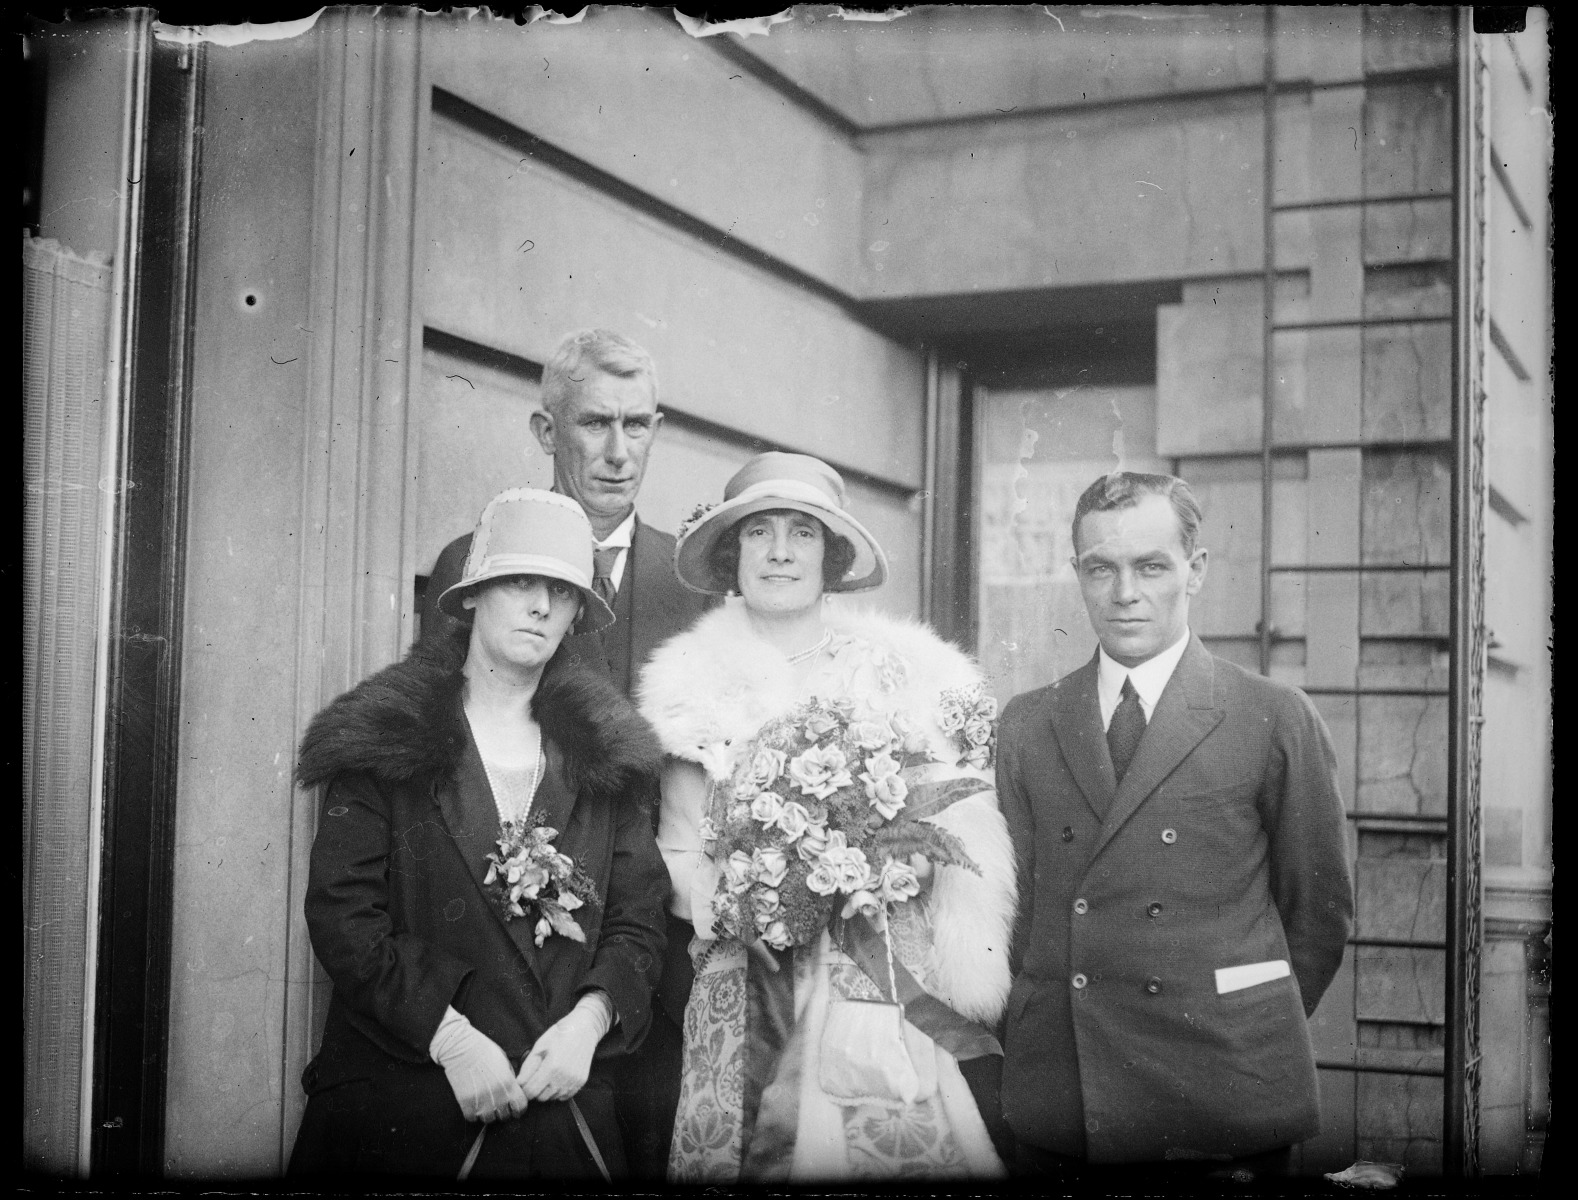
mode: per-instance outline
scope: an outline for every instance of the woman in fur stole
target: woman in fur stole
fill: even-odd
[[[1010,984],[1007,952],[1015,901],[1014,857],[989,774],[991,701],[976,690],[975,743],[963,735],[958,698],[983,681],[973,662],[918,623],[824,604],[824,594],[878,587],[888,571],[881,547],[845,509],[843,481],[825,462],[805,456],[769,452],[749,462],[728,484],[724,500],[681,532],[675,565],[682,582],[699,591],[731,594],[723,606],[659,649],[644,673],[638,700],[666,750],[658,842],[673,881],[672,911],[695,925],[695,979],[684,1017],[684,1075],[668,1170],[676,1182],[821,1181],[857,1178],[993,1178],[1006,1174],[988,1130],[993,1104],[977,1102],[971,1086],[1000,1068],[1000,1050],[990,1031],[1001,1017]],[[725,867],[707,856],[722,789],[762,748],[757,734],[810,698],[843,703],[885,728],[904,729],[920,764],[905,768],[908,810],[955,836],[979,872],[916,855],[889,870],[911,869],[915,898],[878,905],[871,893],[834,894],[831,925],[792,950],[772,950],[773,930],[746,942],[719,932],[713,900]],[[890,1053],[876,1051],[842,1019],[848,1013],[891,1022]],[[904,1000],[903,1026],[892,1008],[843,1002]]]
[[[302,786],[326,785],[304,907],[313,948],[334,985],[322,1046],[302,1077],[309,1099],[293,1152],[290,1173],[515,1178],[605,1178],[623,1171],[623,1158],[605,1060],[635,1048],[644,1034],[664,947],[663,900],[669,885],[650,827],[661,756],[651,729],[622,695],[556,652],[572,623],[599,629],[614,617],[592,588],[592,534],[581,508],[560,495],[520,488],[500,494],[485,508],[462,579],[439,599],[441,607],[470,626],[449,640],[429,641],[330,704],[308,727],[296,768]]]

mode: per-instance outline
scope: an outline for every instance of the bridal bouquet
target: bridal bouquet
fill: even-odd
[[[764,726],[727,783],[716,790],[712,808],[701,829],[705,851],[721,864],[721,877],[712,902],[719,930],[744,941],[760,938],[776,950],[807,944],[827,925],[839,898],[852,897],[867,915],[918,894],[921,888],[908,856],[920,852],[935,862],[980,872],[956,837],[926,821],[906,818],[907,769],[933,760],[924,733],[899,714],[858,714],[852,702],[812,699]]]
[[[505,822],[497,851],[488,853],[489,868],[483,882],[492,888],[506,919],[535,917],[534,942],[540,948],[548,936],[556,933],[584,944],[586,935],[571,913],[596,900],[596,886],[589,876],[552,844],[558,830],[531,822]]]

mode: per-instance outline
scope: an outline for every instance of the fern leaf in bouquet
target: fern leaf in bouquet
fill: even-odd
[[[969,855],[960,839],[950,832],[925,821],[902,821],[883,826],[872,836],[871,853],[873,858],[879,862],[884,856],[904,862],[911,854],[924,854],[936,865],[950,865],[959,867],[978,875],[982,873],[980,867]]]

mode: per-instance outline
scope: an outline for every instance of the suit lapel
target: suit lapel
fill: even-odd
[[[567,834],[577,797],[566,782],[562,756],[557,746],[550,742],[546,747],[547,759],[543,778],[532,807],[533,821],[557,831],[552,844],[562,852],[569,853]],[[512,924],[522,927],[527,956],[542,983],[556,973],[556,966],[564,955],[577,955],[583,952],[584,946],[556,933],[548,937],[539,949],[533,939],[534,920],[517,919]],[[584,928],[587,912],[576,913]],[[576,866],[584,866],[578,859]]]
[[[1158,702],[1129,769],[1114,796],[1095,849],[1097,855],[1156,788],[1223,719],[1224,713],[1213,704],[1214,663],[1211,656],[1194,634]],[[1102,737],[1103,751],[1110,771],[1110,757]]]
[[[523,918],[506,920],[490,887],[484,882],[488,867],[487,854],[496,852],[501,830],[495,802],[480,755],[462,711],[457,714],[466,730],[466,747],[458,765],[453,784],[438,788],[438,801],[445,822],[488,911],[503,927],[541,982],[532,935],[533,922]]]
[[[632,532],[631,544],[627,552],[625,567],[613,604],[616,622],[603,633],[606,660],[612,680],[621,691],[628,694],[630,681],[632,648],[635,636],[633,625],[639,591],[643,591],[640,573],[644,557],[640,551],[644,539],[642,524],[637,516]]]
[[[1052,723],[1064,760],[1082,791],[1087,803],[1098,819],[1111,810],[1117,782],[1101,721],[1097,690],[1097,661],[1094,657],[1090,663],[1071,674],[1053,693]]]

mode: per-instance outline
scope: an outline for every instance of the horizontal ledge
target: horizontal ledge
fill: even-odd
[[[424,348],[459,358],[512,375],[534,384],[540,383],[544,365],[532,359],[503,350],[430,326],[424,326],[422,334]]]
[[[1159,92],[1070,103],[1025,106],[1008,109],[868,124],[854,123],[855,139],[1042,118],[1092,116],[1116,111],[1266,96],[1268,89],[1264,80],[1220,87]],[[1276,80],[1272,88],[1279,97],[1370,86],[1394,86],[1416,82],[1449,82],[1455,80],[1455,66],[1435,68],[1415,68],[1384,72],[1338,82],[1316,82],[1312,80]],[[852,120],[839,111],[838,129],[842,132]]]
[[[1311,93],[1319,91],[1337,91],[1374,85],[1391,86],[1419,82],[1455,82],[1457,67],[1455,62],[1439,66],[1403,68],[1332,81],[1276,79],[1275,89],[1279,95]],[[1263,83],[1258,90],[1266,90]]]
[[[1445,951],[1447,947],[1443,940],[1432,940],[1382,937],[1355,937],[1349,938],[1349,945],[1366,948],[1401,948]]]
[[[1445,1072],[1438,1068],[1395,1066],[1383,1066],[1376,1064],[1357,1062],[1344,1063],[1325,1060],[1316,1060],[1317,1069],[1372,1074],[1386,1074],[1442,1078]]]
[[[1375,205],[1430,202],[1434,201],[1449,202],[1453,198],[1451,192],[1420,192],[1389,195],[1273,203],[1273,211],[1278,213],[1349,207],[1362,207]]]
[[[780,451],[794,453],[811,453],[804,447],[779,442],[665,404],[660,407],[666,422],[691,432],[747,450],[754,454],[769,451]],[[818,454],[816,456],[838,471],[847,483],[853,482],[906,502],[912,499],[921,489]]]
[[[1444,815],[1424,814],[1361,812],[1351,811],[1345,814],[1348,819],[1356,822],[1373,824],[1378,826],[1390,824],[1403,825],[1429,825],[1440,826],[1443,830],[1449,819]]]
[[[1265,96],[1264,83],[1257,82],[1219,87],[1104,98],[1100,100],[1057,104],[1017,106],[1010,109],[921,118],[856,126],[856,138],[887,136],[999,123],[1008,123],[1059,117],[1085,117],[1140,108],[1153,108],[1161,105],[1205,103],[1227,99],[1244,99]]]
[[[1450,314],[1442,315],[1410,316],[1393,316],[1369,318],[1360,318],[1305,322],[1272,322],[1271,327],[1273,332],[1285,332],[1351,328],[1360,329],[1372,327],[1450,323],[1454,319]]]
[[[1354,687],[1320,686],[1296,684],[1298,689],[1310,695],[1349,696],[1376,696],[1418,698],[1446,697],[1450,695],[1450,688],[1376,688]]]
[[[1322,450],[1348,450],[1394,452],[1451,451],[1453,444],[1450,438],[1384,441],[1277,442],[1266,448],[1234,449],[1204,449],[1182,453],[1174,452],[1160,455],[1180,462],[1192,460],[1215,461],[1234,459],[1257,460],[1266,452],[1287,457]]]
[[[423,328],[423,347],[510,374],[534,384],[540,383],[543,366],[534,360],[433,327]],[[771,450],[805,453],[805,448],[784,444],[662,402],[659,407],[666,421],[679,428],[755,453]],[[836,469],[845,479],[908,502],[920,489],[855,466],[818,455]]]
[[[1268,569],[1272,574],[1323,573],[1391,573],[1414,572],[1443,572],[1452,570],[1450,564],[1428,564],[1384,563],[1380,564],[1274,564]],[[1447,635],[1443,634],[1440,640],[1447,640]],[[1371,635],[1378,637],[1387,635]]]
[[[440,86],[431,88],[432,111],[486,139],[501,144],[564,175],[711,248],[759,270],[803,292],[833,304],[853,320],[881,334],[860,310],[858,301],[837,288],[770,253],[734,238],[731,234],[539,136]]]
[[[863,130],[861,125],[731,37],[718,36],[707,39],[708,47],[843,137],[851,140]]]

